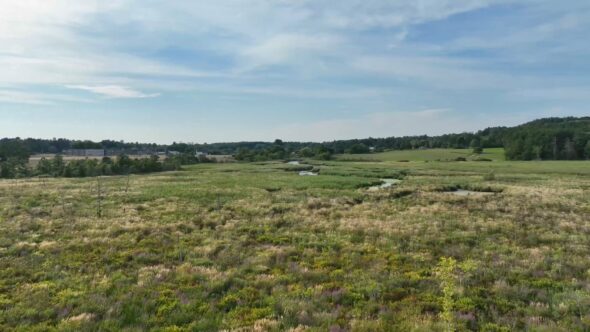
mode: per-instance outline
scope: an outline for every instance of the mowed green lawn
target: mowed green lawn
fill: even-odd
[[[76,179],[30,179],[0,180],[0,331],[449,331],[584,331],[590,329],[590,162],[424,161],[400,162],[394,161],[308,161],[319,176],[298,176],[298,170],[307,165],[289,165],[278,162],[193,165],[176,172],[131,176]],[[398,178],[402,182],[390,188],[374,191],[367,189],[383,178]],[[468,197],[446,192],[456,187],[476,191]],[[98,180],[102,191],[97,195]]]
[[[475,155],[472,153],[472,149],[429,149],[407,150],[399,150],[367,154],[347,154],[337,155],[335,159],[342,160],[361,160],[384,161],[434,161],[438,160],[443,161],[453,160],[458,157],[461,157],[469,159],[477,158],[478,157],[490,159],[496,161],[504,160],[504,148],[491,148],[489,149],[485,149],[483,154]]]

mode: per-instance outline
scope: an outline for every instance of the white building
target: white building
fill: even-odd
[[[72,156],[85,156],[90,157],[88,156],[100,157],[104,157],[105,155],[105,150],[103,149],[67,149],[63,151],[64,156],[65,155]]]

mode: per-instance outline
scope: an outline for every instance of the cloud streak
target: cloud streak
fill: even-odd
[[[477,125],[460,119],[451,109],[440,108],[442,109],[427,109],[412,111],[400,111],[378,112],[365,114],[358,117],[322,120],[309,123],[294,123],[278,127],[273,131],[276,136],[294,140],[299,136],[306,140],[317,141],[327,141],[360,137],[379,137],[429,134],[440,134],[454,131],[473,130],[478,129]]]
[[[87,91],[109,98],[152,98],[156,97],[160,95],[159,93],[152,93],[148,94],[143,92],[126,87],[114,85],[95,86],[79,85],[66,85],[67,88],[71,89],[75,89]]]

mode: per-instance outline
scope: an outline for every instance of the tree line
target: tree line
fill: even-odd
[[[72,140],[63,138],[43,139],[30,138],[22,139],[18,138],[4,138],[0,139],[0,157],[2,152],[3,147],[7,146],[13,148],[17,147],[25,150],[30,154],[58,154],[69,149],[101,149],[117,151],[124,153],[131,154],[135,151],[166,151],[167,145],[152,143],[127,142],[111,140],[103,140],[99,142],[95,142],[87,140]]]
[[[309,146],[301,145],[285,144],[282,140],[276,139],[271,145],[256,149],[252,149],[245,147],[240,147],[235,154],[235,159],[243,161],[254,161],[275,160],[295,158],[312,158],[324,160],[330,160],[334,151],[321,144],[310,144]]]
[[[65,161],[61,155],[57,155],[50,159],[43,158],[33,167],[29,166],[26,160],[11,158],[4,162],[0,162],[0,178],[19,178],[35,176],[68,177],[83,177],[105,175],[119,175],[158,172],[170,170],[176,170],[180,169],[180,163],[176,161],[170,160],[159,161],[157,156],[145,158],[132,159],[125,155],[120,156],[116,158],[105,157],[100,160],[96,159],[82,159]]]
[[[315,142],[285,142],[278,140],[271,142],[253,142],[203,143],[173,143],[169,145],[160,145],[153,143],[128,143],[120,141],[106,140],[99,142],[56,139],[51,140],[10,138],[0,139],[0,163],[15,157],[20,159],[27,158],[30,154],[43,153],[60,153],[67,149],[77,148],[82,149],[101,148],[106,150],[129,154],[134,151],[177,151],[185,158],[189,158],[199,151],[215,154],[233,155],[237,160],[253,161],[294,158],[294,157],[328,159],[334,154],[348,153],[353,154],[379,152],[389,150],[403,150],[433,148],[471,148],[478,152],[485,148],[504,147],[508,160],[557,160],[590,159],[590,117],[565,117],[540,119],[514,127],[492,127],[472,133],[467,132],[434,136],[421,135],[413,136],[340,140],[319,143]]]
[[[27,158],[22,158],[12,157],[0,162],[0,178],[10,179],[13,178],[22,178],[35,176],[58,177],[84,177],[108,175],[116,175],[139,174],[156,172],[180,170],[182,165],[199,162],[198,159],[180,155],[178,156],[172,156],[161,160],[158,156],[154,155],[147,158],[131,158],[123,154],[114,158],[108,157],[104,157],[101,159],[91,159],[91,158],[72,160],[66,161],[60,154],[52,158],[41,158],[35,166],[30,166]]]
[[[467,133],[449,134],[437,136],[414,136],[342,140],[320,143],[313,143],[283,142],[278,140],[273,143],[250,142],[251,146],[245,146],[246,143],[220,143],[215,147],[236,148],[236,159],[250,161],[280,159],[296,157],[324,159],[330,159],[333,154],[360,154],[390,150],[402,150],[438,148],[473,149],[473,153],[481,153],[484,148],[504,148],[507,160],[579,160],[590,159],[590,117],[567,117],[565,118],[549,118],[536,120],[516,127],[492,127],[473,133]]]

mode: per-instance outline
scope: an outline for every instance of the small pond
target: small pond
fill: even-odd
[[[382,183],[382,184],[374,186],[369,187],[368,190],[371,191],[375,191],[377,190],[389,188],[401,182],[401,180],[397,179],[381,179]]]
[[[315,173],[310,171],[300,171],[299,174],[301,176],[317,176],[318,174],[319,173]]]

